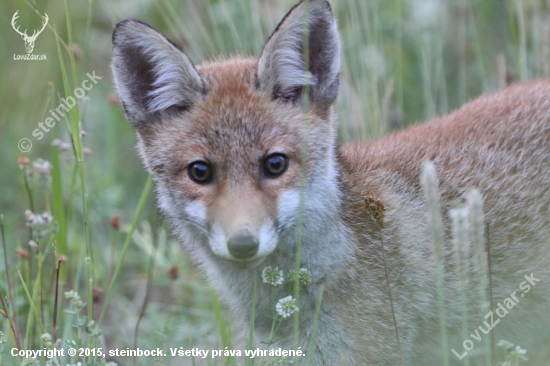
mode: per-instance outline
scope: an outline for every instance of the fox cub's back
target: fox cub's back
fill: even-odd
[[[491,95],[485,95],[467,104],[451,114],[368,143],[355,142],[343,145],[340,150],[340,163],[344,174],[343,183],[347,204],[346,220],[357,237],[368,238],[357,242],[353,267],[361,269],[353,274],[366,277],[381,274],[368,266],[381,266],[378,246],[372,246],[383,234],[388,253],[387,258],[398,323],[401,317],[404,326],[416,323],[424,332],[413,334],[405,332],[412,340],[411,345],[431,347],[438,339],[438,312],[433,273],[432,234],[427,222],[426,202],[420,182],[422,162],[429,160],[434,162],[438,174],[443,218],[446,229],[446,273],[447,323],[451,337],[449,344],[462,354],[464,338],[459,333],[461,304],[457,297],[459,286],[455,268],[455,249],[452,244],[450,210],[462,203],[472,187],[478,188],[484,198],[483,208],[486,225],[486,239],[491,250],[493,310],[516,290],[523,302],[511,311],[514,315],[502,320],[494,330],[496,340],[505,339],[534,349],[532,363],[539,365],[541,345],[549,342],[548,321],[540,321],[550,309],[550,190],[550,82],[545,80],[515,85]],[[468,301],[471,316],[469,330],[475,331],[489,310],[482,313],[476,271],[471,267]],[[367,220],[359,224],[357,218],[365,215],[365,197],[384,202],[385,212],[383,229]],[[351,286],[358,302],[367,303],[372,300],[373,283],[366,281]],[[523,294],[518,288],[531,274],[540,281],[529,294]],[[373,326],[360,322],[356,313],[348,319],[351,329],[367,327],[372,331]],[[377,288],[379,294],[389,302],[384,288]],[[387,307],[382,317],[391,322]],[[385,324],[380,324],[379,334],[384,334]],[[424,360],[430,360],[428,351],[424,349]],[[356,339],[366,336],[358,330]],[[423,313],[421,321],[414,319]],[[459,361],[453,354],[452,360]]]

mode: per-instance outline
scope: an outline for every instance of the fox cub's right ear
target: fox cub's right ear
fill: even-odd
[[[194,66],[186,55],[160,33],[145,23],[133,20],[124,20],[117,24],[113,33],[112,69],[115,83],[121,102],[128,120],[137,128],[143,128],[149,122],[164,113],[188,109],[197,101],[203,98],[205,92],[202,80]]]

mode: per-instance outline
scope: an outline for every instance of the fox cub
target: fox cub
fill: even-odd
[[[297,4],[277,27],[258,58],[234,58],[196,66],[174,44],[146,23],[124,19],[114,28],[112,66],[116,86],[126,116],[138,133],[140,152],[148,170],[155,176],[159,205],[194,261],[207,273],[217,291],[239,320],[250,321],[254,278],[261,279],[262,269],[269,266],[285,272],[296,268],[297,242],[301,242],[300,265],[311,273],[311,282],[299,296],[299,347],[306,352],[314,328],[316,303],[324,289],[311,365],[401,365],[393,315],[406,365],[441,365],[443,349],[447,349],[452,363],[463,363],[454,353],[476,358],[484,352],[483,341],[506,339],[527,349],[532,363],[544,345],[549,346],[550,276],[550,82],[542,81],[516,86],[476,100],[449,115],[372,142],[337,145],[333,105],[337,97],[340,68],[340,42],[335,19],[327,0],[311,0]],[[475,186],[485,199],[483,207],[491,253],[493,310],[513,293],[519,301],[496,326],[496,316],[480,312],[479,291],[468,292],[470,338],[461,337],[461,310],[452,252],[450,211]],[[439,176],[445,245],[444,282],[448,347],[442,346],[430,225],[427,220],[427,204],[420,183],[423,161],[432,160]],[[255,316],[255,340],[267,340],[273,322],[265,313],[275,308],[273,301],[290,295],[288,288],[258,283]],[[281,321],[274,346],[294,350],[293,320]],[[367,214],[365,199],[381,205],[379,217]],[[527,275],[532,283],[531,291],[520,298],[518,288]]]

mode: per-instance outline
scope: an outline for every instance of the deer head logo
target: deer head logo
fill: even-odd
[[[18,26],[16,26],[16,21],[19,16],[17,10],[12,19],[11,24],[14,30],[19,34],[20,34],[24,41],[26,50],[29,55],[33,51],[36,40],[39,34],[43,31],[47,24],[49,19],[47,14],[45,13],[43,25],[39,31],[35,30],[31,36],[26,35],[27,29],[23,32],[20,31]]]

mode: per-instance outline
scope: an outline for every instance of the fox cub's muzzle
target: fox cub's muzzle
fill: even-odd
[[[234,237],[229,240],[227,244],[228,249],[230,254],[234,257],[241,260],[245,259],[249,259],[255,256],[258,251],[259,247],[259,240],[255,236],[245,233]]]

